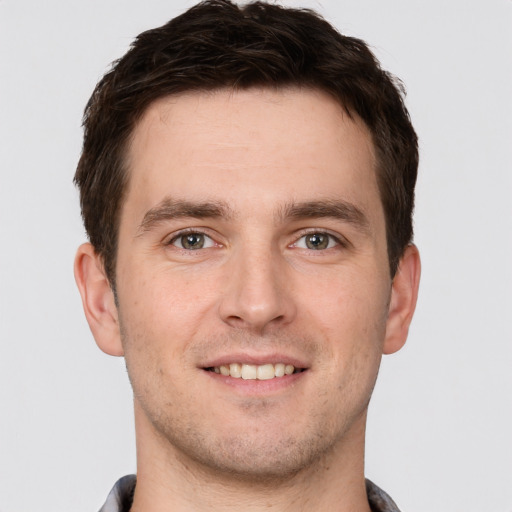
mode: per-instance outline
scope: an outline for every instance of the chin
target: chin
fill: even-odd
[[[306,468],[311,466],[325,451],[325,447],[314,446],[310,443],[297,442],[293,439],[270,439],[266,442],[250,440],[234,437],[223,445],[209,446],[200,451],[194,450],[194,454],[188,454],[203,466],[214,472],[218,476],[222,474],[240,481],[249,481],[254,483],[269,484],[290,479]]]
[[[265,426],[241,433],[225,432],[220,435],[204,435],[188,432],[188,436],[181,435],[179,440],[167,435],[167,443],[177,448],[185,460],[194,460],[198,467],[218,478],[222,475],[229,479],[244,482],[259,483],[263,485],[288,481],[305,470],[317,466],[334,447],[336,436],[334,432],[330,432],[325,429],[321,432],[317,429],[302,431],[299,435],[290,428],[279,425],[278,428],[266,428]]]

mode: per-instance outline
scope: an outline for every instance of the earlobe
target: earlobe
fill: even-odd
[[[406,248],[400,262],[399,267],[393,280],[388,317],[386,328],[386,336],[383,347],[383,354],[389,354],[394,353],[402,348],[407,338],[409,328],[415,309],[417,300],[421,270],[421,266],[419,252],[415,245],[411,245]]]
[[[75,259],[74,269],[75,279],[81,295],[84,312],[91,330],[99,348],[109,355],[120,356],[124,354],[121,342],[117,309],[112,289],[105,273],[102,260],[90,243],[84,243],[78,249]]]

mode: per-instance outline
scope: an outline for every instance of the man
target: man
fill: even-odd
[[[364,478],[364,437],[367,408],[383,353],[393,353],[404,345],[416,302],[420,270],[418,251],[412,243],[412,211],[417,168],[417,140],[395,81],[380,66],[362,41],[341,35],[314,13],[259,3],[239,7],[227,1],[211,1],[197,5],[164,26],[141,34],[128,52],[98,84],[86,108],[84,147],[75,178],[80,189],[82,213],[90,241],[78,248],[75,273],[88,321],[99,348],[111,355],[124,356],[134,394],[138,474],[118,481],[102,511],[130,511],[277,510],[396,511],[397,507],[385,493]]]

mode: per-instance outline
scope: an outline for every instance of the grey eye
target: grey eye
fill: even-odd
[[[188,233],[180,235],[171,242],[173,245],[179,248],[189,250],[197,250],[214,246],[213,245],[213,240],[209,237],[202,233]]]
[[[309,249],[318,250],[327,248],[329,244],[329,236],[325,234],[315,233],[316,234],[306,235],[305,240],[306,245]]]
[[[319,232],[315,232],[303,236],[296,242],[295,247],[312,250],[321,250],[328,249],[337,245],[338,241],[331,235],[327,233]]]

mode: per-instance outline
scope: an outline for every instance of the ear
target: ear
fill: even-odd
[[[389,354],[394,353],[402,348],[407,338],[409,328],[415,309],[417,300],[421,270],[421,266],[419,252],[415,245],[409,245],[406,249],[400,261],[398,270],[393,280],[386,330],[386,335],[383,347],[383,354]]]
[[[121,341],[118,318],[118,314],[113,292],[105,273],[102,259],[95,251],[91,243],[84,243],[79,247],[75,258],[74,271],[75,279],[81,295],[84,311],[90,328],[99,348],[109,355],[120,356],[124,354]]]

